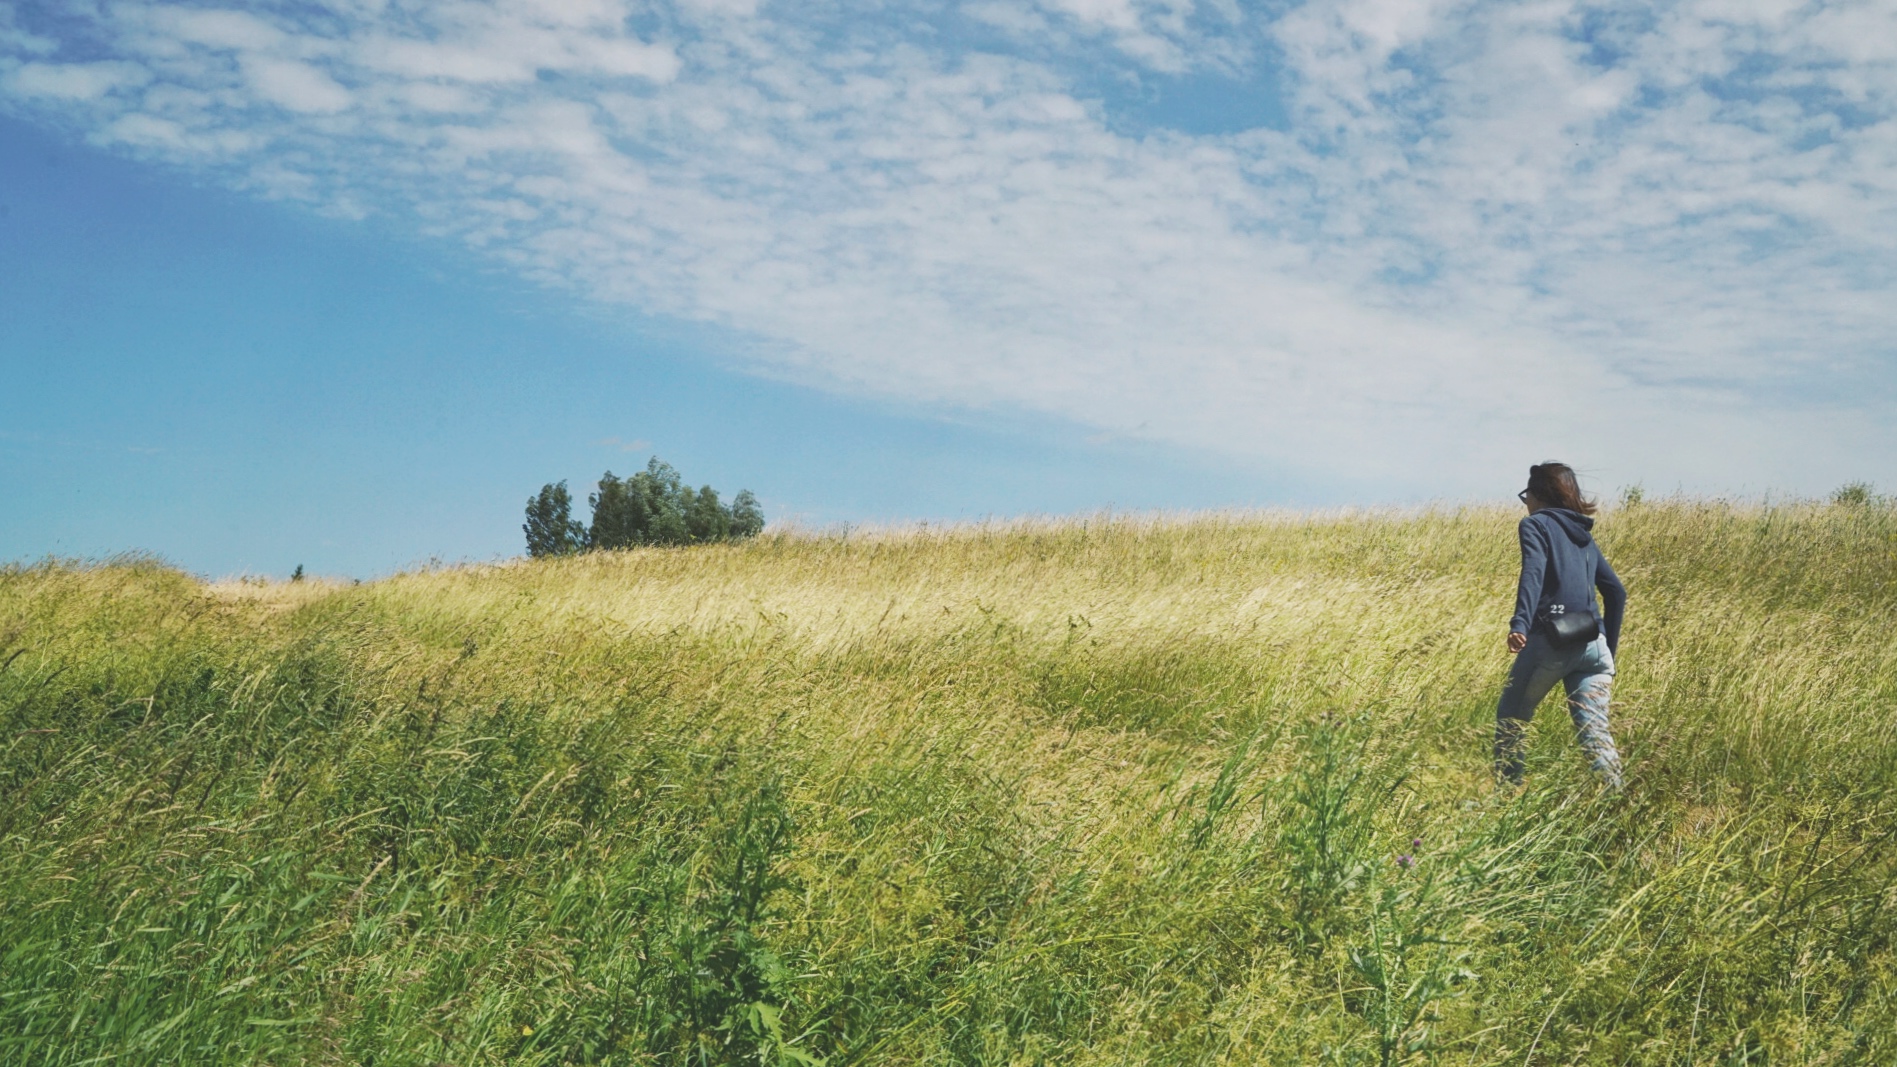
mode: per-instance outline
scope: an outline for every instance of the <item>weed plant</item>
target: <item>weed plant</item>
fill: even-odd
[[[1613,716],[1631,780],[1620,795],[1594,785],[1556,704],[1533,727],[1526,787],[1498,791],[1487,761],[1516,564],[1512,514],[1499,511],[1079,520],[840,535],[773,534],[751,542],[421,571],[371,583],[204,583],[148,560],[16,566],[0,574],[0,1056],[5,1064],[1177,1064],[1888,1063],[1897,1060],[1897,627],[1897,513],[1877,501],[1772,507],[1645,500],[1604,516],[1598,532],[1632,593]]]

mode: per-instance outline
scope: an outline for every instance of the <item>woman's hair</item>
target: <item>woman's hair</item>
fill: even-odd
[[[1531,466],[1526,490],[1546,505],[1569,510],[1585,515],[1592,515],[1598,510],[1595,503],[1582,496],[1575,473],[1568,465],[1551,461]]]

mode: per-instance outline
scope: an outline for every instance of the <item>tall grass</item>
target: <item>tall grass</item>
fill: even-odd
[[[424,571],[359,586],[201,583],[151,562],[12,567],[0,583],[0,1062],[21,1064],[1094,1063],[1883,1063],[1897,1058],[1897,743],[1897,515],[1886,506],[1742,506],[1672,502],[1611,513],[1598,531],[1633,594],[1613,712],[1631,783],[1617,796],[1594,786],[1555,704],[1534,726],[1526,788],[1496,791],[1487,747],[1514,578],[1513,515],[1497,511],[1051,522],[839,536],[773,535],[747,544]]]

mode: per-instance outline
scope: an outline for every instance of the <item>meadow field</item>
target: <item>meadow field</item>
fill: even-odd
[[[0,1064],[33,1064],[1836,1064],[1897,1061],[1897,508],[1667,501],[1609,512],[1597,532],[1632,594],[1613,712],[1630,784],[1614,795],[1590,780],[1558,699],[1537,716],[1525,788],[1498,790],[1490,775],[1490,738],[1517,565],[1514,510],[1100,518],[933,529],[767,535],[746,543],[423,570],[366,584],[205,582],[151,561],[14,565],[0,583]]]

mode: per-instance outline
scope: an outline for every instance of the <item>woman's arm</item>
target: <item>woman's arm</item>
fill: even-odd
[[[1610,653],[1617,655],[1617,649],[1627,597],[1626,588],[1602,554],[1598,562],[1596,586],[1601,595],[1604,613],[1603,626]]]
[[[1509,650],[1518,653],[1526,643],[1526,636],[1532,624],[1534,612],[1538,604],[1547,567],[1548,554],[1545,531],[1530,517],[1523,518],[1517,527],[1522,560],[1515,612],[1510,625]]]

